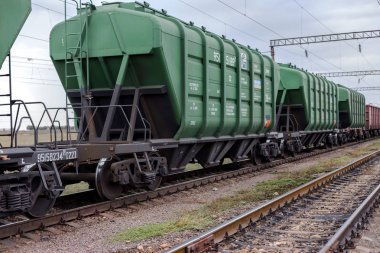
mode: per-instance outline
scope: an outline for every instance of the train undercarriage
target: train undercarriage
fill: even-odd
[[[4,148],[0,150],[1,155],[0,166],[1,173],[0,180],[0,214],[4,216],[16,212],[22,212],[31,217],[40,217],[45,215],[53,206],[57,198],[63,191],[66,185],[83,181],[88,182],[91,188],[95,188],[102,199],[115,199],[129,189],[144,188],[148,190],[153,190],[160,186],[162,178],[170,174],[183,172],[188,163],[195,162],[206,168],[221,165],[226,157],[235,162],[250,159],[252,163],[256,165],[287,157],[314,148],[328,148],[341,145],[354,140],[359,140],[379,135],[379,131],[363,131],[357,129],[343,132],[305,133],[273,134],[265,136],[243,136],[227,137],[206,141],[189,139],[185,140],[153,140],[143,143],[101,143],[60,145],[54,148]],[[309,144],[314,140],[314,145]]]

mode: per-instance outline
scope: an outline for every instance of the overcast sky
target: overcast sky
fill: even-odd
[[[325,34],[335,32],[347,32],[380,29],[380,6],[377,0],[321,0],[317,1],[305,0],[203,0],[153,0],[149,1],[153,8],[167,10],[169,14],[185,21],[192,21],[198,26],[205,26],[208,30],[221,34],[269,54],[269,41],[273,39],[299,36]],[[48,39],[51,28],[57,23],[63,20],[64,3],[60,0],[32,0],[32,12],[12,49],[13,61],[13,71],[14,97],[28,101],[42,100],[52,107],[65,105],[65,96],[54,69],[49,60],[49,48]],[[290,46],[276,49],[276,62],[289,62],[313,72],[326,72],[380,69],[380,38],[357,41],[336,42],[298,46]],[[349,87],[368,86],[380,86],[380,76],[368,76],[364,77],[352,77],[336,78],[330,79]],[[368,91],[363,93],[369,103],[380,104],[380,91]],[[68,11],[70,15],[76,14],[74,5],[68,5]],[[101,4],[101,0],[92,0],[97,5]],[[305,55],[305,49],[308,49],[308,59]],[[357,48],[361,43],[362,53]],[[2,72],[7,71],[4,67]]]

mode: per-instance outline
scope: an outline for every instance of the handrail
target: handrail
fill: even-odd
[[[144,118],[138,106],[134,105],[102,105],[100,106],[72,106],[72,110],[78,109],[76,110],[92,109],[93,111],[89,120],[92,121],[95,117],[96,113],[100,110],[98,109],[105,108],[114,107],[117,109],[119,109],[123,116],[125,122],[128,127],[132,126],[131,125],[130,119],[127,115],[126,109],[131,109],[135,108],[139,116],[139,118],[144,130],[144,141],[147,141],[149,135],[149,140],[151,137],[151,129],[150,131],[151,126],[149,122]],[[85,136],[88,131],[89,128],[88,125],[86,127],[80,135],[79,142],[81,142],[85,140]]]
[[[289,119],[294,127],[295,126],[297,127],[293,130],[295,131],[298,131],[299,127],[298,121],[297,120],[294,114],[280,114],[278,115],[280,120],[281,117],[285,117],[289,115]],[[296,122],[293,122],[293,118],[294,120]],[[278,125],[279,127],[282,125]]]
[[[140,124],[144,132],[143,137],[144,142],[151,139],[151,125],[148,120],[144,118],[142,113],[139,107],[135,105],[107,105],[95,106],[91,105],[87,106],[81,106],[59,107],[46,107],[45,103],[41,102],[25,102],[22,100],[14,100],[12,106],[16,106],[17,109],[14,123],[13,124],[15,130],[12,137],[14,146],[17,147],[18,145],[17,135],[19,134],[22,124],[26,119],[30,120],[33,129],[34,139],[34,147],[36,149],[39,141],[38,134],[41,129],[43,120],[46,117],[50,123],[48,126],[50,134],[50,142],[57,148],[57,140],[63,141],[66,140],[71,142],[70,128],[71,130],[70,120],[66,117],[66,125],[67,137],[64,139],[64,134],[61,122],[58,117],[60,111],[65,111],[68,118],[67,110],[74,110],[72,111],[91,109],[91,116],[90,121],[93,120],[101,108],[115,107],[122,114],[124,129],[129,129],[131,126],[130,115],[129,115],[132,110],[136,110],[138,116],[135,124]],[[29,108],[30,105],[39,105],[43,107],[42,114],[34,121]],[[78,132],[78,139],[79,143],[85,141],[85,137],[89,129],[88,124],[82,132]],[[26,116],[21,116],[21,109],[25,110]],[[124,138],[121,134],[119,138]],[[59,133],[61,137],[57,137]]]
[[[14,125],[16,126],[18,121],[20,106],[23,106],[32,124],[33,129],[34,133],[34,146],[36,149],[38,142],[38,133],[40,126],[41,123],[45,115],[46,114],[49,120],[54,131],[54,147],[56,147],[56,130],[54,126],[54,123],[51,117],[45,104],[45,103],[39,101],[37,102],[25,102],[22,100],[14,100],[12,106],[17,106],[17,112]],[[42,105],[44,109],[42,115],[36,128],[31,115],[28,109],[28,105]],[[15,136],[18,133],[21,126],[21,122],[20,122],[18,127],[16,131],[15,132]],[[16,148],[17,147],[17,143],[15,143]]]

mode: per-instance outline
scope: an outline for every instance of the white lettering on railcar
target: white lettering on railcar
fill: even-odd
[[[196,111],[200,108],[195,104],[197,103],[193,102],[192,103],[190,107],[190,110],[195,111]]]
[[[262,87],[261,88],[262,84],[261,86],[261,80],[257,79],[254,80],[254,85],[253,85],[255,89],[261,89]]]
[[[248,69],[248,64],[247,55],[244,53],[239,54],[241,55],[241,65],[242,69]]]
[[[37,161],[38,163],[49,162],[57,161],[68,160],[76,159],[77,157],[77,151],[75,150],[65,151],[67,150],[62,150],[60,151],[56,151],[40,153],[37,154]]]
[[[235,105],[231,104],[227,104],[226,107],[226,115],[229,116],[235,116]]]
[[[246,108],[241,108],[241,116],[243,117],[247,117],[248,115],[248,109]]]
[[[209,111],[211,116],[216,116],[216,114],[218,110],[218,108],[214,106],[216,105],[213,103],[212,102],[211,107],[209,107]]]
[[[190,81],[189,86],[190,90],[193,91],[198,91],[199,89],[199,83],[191,82]]]
[[[213,54],[214,61],[220,63],[220,53],[216,51],[214,51]]]
[[[261,95],[256,93],[254,93],[254,100],[256,101],[261,99]]]
[[[248,83],[247,78],[243,77],[241,77],[241,84],[247,85]]]
[[[226,65],[235,66],[236,60],[236,56],[232,56],[226,55]]]

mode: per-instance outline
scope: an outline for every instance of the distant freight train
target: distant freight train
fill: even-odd
[[[99,7],[88,3],[78,10],[78,15],[55,26],[50,34],[50,46],[51,58],[70,102],[67,108],[46,109],[46,114],[51,115],[52,141],[58,136],[60,140],[41,144],[37,138],[34,146],[23,148],[17,147],[17,129],[12,132],[12,147],[1,149],[3,160],[0,160],[0,168],[2,172],[13,170],[20,173],[3,174],[0,179],[0,213],[23,211],[34,217],[42,216],[51,208],[64,185],[85,180],[105,199],[114,199],[127,189],[142,187],[153,189],[159,186],[162,178],[169,174],[182,172],[189,162],[200,163],[204,168],[221,165],[227,157],[233,162],[250,159],[256,164],[295,154],[307,149],[337,145],[379,134],[379,125],[366,129],[365,97],[359,93],[291,65],[277,64],[269,57],[249,47],[195,26],[168,15],[164,10],[160,11],[138,2],[132,3],[106,3]],[[61,110],[67,112],[73,109],[75,116],[66,120],[75,123],[77,139],[72,142],[69,123],[66,130],[67,135],[59,135],[56,113]],[[16,206],[9,205],[10,196],[23,196],[24,201]],[[27,107],[26,103],[18,102],[13,105],[20,105]],[[14,1],[5,0],[1,4],[10,4]],[[14,127],[22,120],[16,117]],[[0,14],[6,8],[0,8]]]

